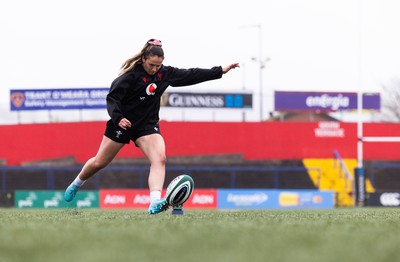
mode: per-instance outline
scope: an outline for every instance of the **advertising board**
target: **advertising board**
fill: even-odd
[[[383,192],[369,193],[367,198],[366,199],[366,205],[369,206],[390,207],[400,207],[400,192],[392,191],[386,191],[388,192]]]
[[[357,92],[297,92],[275,91],[275,111],[307,110],[334,111],[343,110],[357,110]],[[369,110],[380,110],[380,95],[377,93],[367,93],[363,95],[363,108]]]
[[[15,198],[14,202],[16,208],[66,208],[70,207],[79,208],[99,208],[99,199],[97,191],[87,191],[83,190],[79,192],[74,200],[70,202],[66,202],[64,199],[64,191],[38,191],[20,190],[16,190],[15,193]]]
[[[150,202],[149,191],[146,189],[105,189],[100,191],[100,208],[109,209],[148,209]],[[194,190],[191,196],[184,205],[185,208],[194,209],[215,209],[217,206],[217,189],[194,189]],[[165,190],[163,190],[162,195],[165,196]]]
[[[109,91],[109,88],[75,88],[73,89],[18,89],[10,90],[10,106],[11,111],[34,110],[49,110],[80,109],[98,109],[106,107],[106,97]]]
[[[245,108],[252,109],[252,94],[238,93],[205,93],[171,92],[167,92],[163,94],[161,101],[161,105],[167,107],[173,107],[196,108],[238,108]]]
[[[148,208],[150,201],[149,194],[149,190],[141,189],[105,189],[100,191],[100,208],[109,209],[120,209],[139,208],[143,209]]]
[[[256,189],[220,189],[218,192],[218,208],[221,209],[289,209],[320,208],[334,208],[334,196],[333,191],[303,190],[278,190]]]
[[[185,208],[196,209],[216,209],[217,207],[217,189],[194,189],[191,196],[184,205]]]

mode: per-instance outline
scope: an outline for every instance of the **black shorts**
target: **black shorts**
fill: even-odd
[[[125,130],[119,127],[115,126],[112,122],[113,121],[108,121],[104,135],[114,141],[120,143],[129,144],[131,140],[134,142],[140,137],[152,134],[161,134],[158,123],[153,126],[150,128],[143,130],[137,130],[129,129]],[[138,147],[136,143],[134,144]]]

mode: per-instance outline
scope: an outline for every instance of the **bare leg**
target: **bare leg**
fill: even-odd
[[[125,144],[115,142],[108,138],[104,136],[96,156],[88,160],[85,164],[81,171],[72,183],[68,187],[65,192],[64,197],[65,201],[69,202],[74,199],[79,189],[87,179],[91,177],[97,172],[109,164],[114,158],[119,151]]]
[[[108,165],[112,161],[119,151],[125,144],[119,143],[112,140],[105,136],[104,136],[97,153],[95,157],[91,158],[86,162],[78,176],[82,180],[86,180],[93,176],[97,172]]]
[[[165,177],[165,166],[166,162],[165,149],[165,145],[164,140],[162,136],[158,134],[152,134],[145,136],[141,137],[136,140],[136,143],[140,148],[149,160],[150,162],[150,171],[148,179],[148,184],[150,191],[162,191],[164,183]]]

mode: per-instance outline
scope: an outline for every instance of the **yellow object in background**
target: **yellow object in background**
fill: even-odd
[[[279,196],[279,203],[281,207],[298,206],[300,201],[298,200],[300,199],[299,194],[295,193],[286,192],[282,192]]]

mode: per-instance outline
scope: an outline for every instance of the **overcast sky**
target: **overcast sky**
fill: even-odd
[[[272,107],[273,91],[303,91],[380,92],[381,86],[400,76],[400,35],[397,30],[400,23],[400,0],[258,0],[235,1],[229,0],[204,0],[198,1],[166,0],[141,1],[115,0],[111,1],[93,0],[80,0],[58,1],[54,0],[14,1],[0,0],[0,30],[1,34],[0,63],[0,115],[5,116],[9,110],[9,89],[96,87],[108,87],[117,74],[123,61],[137,53],[149,38],[158,38],[162,40],[166,57],[164,64],[183,68],[192,67],[209,67],[237,62],[241,63],[242,67],[226,75],[221,80],[200,84],[191,90],[246,90],[258,97],[260,88],[259,64],[251,59],[260,60],[260,40],[262,40],[261,60],[266,62],[262,74],[262,83],[267,107]]]

